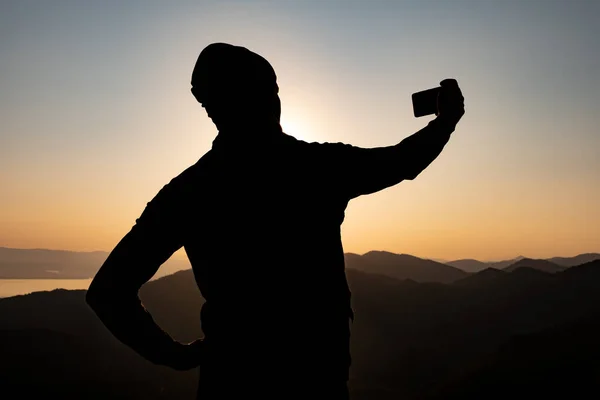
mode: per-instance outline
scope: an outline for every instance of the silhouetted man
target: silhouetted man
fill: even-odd
[[[439,155],[464,112],[463,98],[455,80],[444,80],[438,102],[438,116],[423,129],[394,146],[369,149],[338,143],[307,143],[285,134],[280,126],[280,103],[275,71],[264,58],[244,48],[220,43],[207,46],[200,54],[192,76],[192,92],[219,129],[211,150],[168,184],[149,203],[129,233],[115,247],[90,286],[86,300],[113,334],[151,362],[183,370],[200,366],[199,399],[268,398],[348,398],[349,347],[351,310],[340,232],[346,206],[351,199],[382,190],[405,180],[412,180]],[[184,247],[205,302],[200,316],[205,337],[190,344],[179,344],[157,326],[139,300],[138,290],[176,250]]]

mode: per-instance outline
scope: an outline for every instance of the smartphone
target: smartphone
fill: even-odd
[[[415,117],[420,117],[437,113],[437,100],[441,87],[437,87],[412,94],[413,111]]]

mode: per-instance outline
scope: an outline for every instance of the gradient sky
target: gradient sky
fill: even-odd
[[[417,179],[350,202],[342,231],[345,251],[361,253],[375,249],[446,259],[568,256],[600,249],[600,2],[592,0],[354,1],[51,1],[0,1],[0,246],[110,251],[161,187],[208,151],[217,131],[190,93],[190,74],[199,51],[213,41],[244,45],[268,59],[277,71],[283,107],[282,122],[285,132],[308,141],[344,142],[365,147],[392,145],[421,128],[430,118],[413,118],[410,93],[436,86],[443,78],[455,77],[463,89],[467,112],[443,154]]]

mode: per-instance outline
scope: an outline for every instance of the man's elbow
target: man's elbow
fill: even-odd
[[[101,290],[100,290],[92,284],[88,289],[85,296],[85,300],[88,306],[92,308],[95,311],[102,307],[103,302],[102,298],[104,297]]]
[[[110,307],[111,299],[112,294],[109,292],[112,292],[95,281],[92,281],[92,283],[88,289],[85,296],[85,300],[87,304],[91,309],[97,313],[105,310]]]
[[[121,286],[117,286],[110,284],[105,284],[102,282],[93,281],[86,293],[85,300],[88,306],[97,314],[102,315],[111,314],[118,311],[123,308],[126,308],[130,305],[135,303],[137,298],[137,291],[132,289],[128,289]]]
[[[85,298],[87,305],[93,309],[97,313],[110,306],[111,301],[116,294],[117,291],[114,282],[113,274],[114,267],[112,263],[111,264],[108,259],[101,267],[93,279],[86,293]]]

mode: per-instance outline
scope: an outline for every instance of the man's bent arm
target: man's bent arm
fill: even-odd
[[[158,326],[139,300],[138,292],[142,285],[150,279],[162,264],[170,255],[164,254],[157,258],[153,258],[152,244],[144,241],[136,231],[138,227],[134,227],[131,232],[126,235],[111,253],[93,280],[86,295],[86,301],[113,335],[122,342],[153,363],[164,365],[170,365],[172,360],[183,345],[174,341],[171,337]]]
[[[86,296],[86,301],[113,335],[123,343],[151,362],[185,370],[198,366],[199,346],[190,346],[176,342],[158,326],[141,302],[138,293],[143,284],[149,281],[163,263],[176,251],[181,248],[182,227],[178,223],[182,220],[180,198],[176,185],[169,184],[150,202],[131,230],[113,250],[91,283]]]

